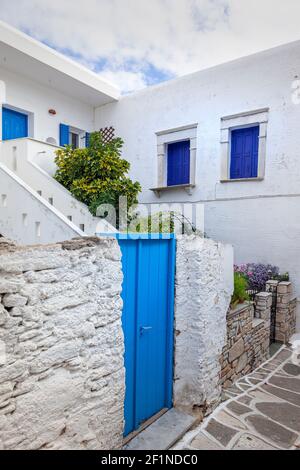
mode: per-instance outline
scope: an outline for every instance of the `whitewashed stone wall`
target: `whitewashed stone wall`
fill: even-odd
[[[115,240],[87,238],[54,245],[20,248],[6,243],[1,238],[0,249],[0,338],[2,347],[0,359],[0,449],[114,449],[122,446],[123,422],[124,385],[125,380],[123,359],[124,345],[121,321],[122,302],[120,297],[122,278],[119,247]],[[7,351],[4,357],[3,343]]]
[[[229,306],[233,289],[233,250],[231,246],[219,244],[211,240],[201,238],[196,236],[179,239],[177,245],[175,320],[176,337],[175,342],[175,366],[174,405],[180,408],[201,408],[207,411],[218,402],[221,394],[221,388],[219,382],[220,367],[219,358],[226,341],[226,316]]]

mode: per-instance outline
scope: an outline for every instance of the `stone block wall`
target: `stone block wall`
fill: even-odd
[[[122,303],[120,295],[122,279],[119,247],[117,241],[108,239],[87,238],[54,245],[30,247],[17,247],[1,239],[0,247],[0,449],[116,449],[121,447],[123,434],[123,411],[125,380],[123,357],[124,345],[121,321]]]
[[[296,321],[297,299],[292,297],[293,291],[291,282],[282,282],[277,284],[277,295],[276,316],[275,333],[275,337],[276,341],[281,342],[286,344],[294,333],[296,332]],[[270,288],[268,284],[266,288]]]
[[[227,344],[224,348],[220,359],[221,367],[220,379],[221,385],[225,388],[229,387],[238,379],[254,370],[269,358],[270,337],[274,328],[275,330],[275,341],[285,343],[287,343],[296,330],[296,319],[297,299],[292,299],[292,284],[289,282],[267,281],[266,292],[262,292],[256,295],[255,304],[255,310],[253,304],[246,304],[239,306],[234,310],[229,311],[227,317]],[[276,307],[276,315],[272,320],[271,309]],[[272,321],[276,323],[271,324]]]
[[[272,299],[272,294],[261,293],[257,295],[257,313],[258,317],[254,317],[254,306],[250,302],[239,306],[233,310],[229,310],[227,317],[227,343],[222,352],[220,359],[221,368],[220,377],[220,383],[223,388],[228,388],[237,380],[255,369],[269,358],[270,332],[270,319]]]

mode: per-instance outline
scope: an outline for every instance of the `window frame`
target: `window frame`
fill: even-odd
[[[71,145],[73,149],[78,149],[79,147],[79,134],[77,133],[75,133],[71,131],[70,134],[70,145]],[[75,146],[73,140],[73,138],[75,141]]]
[[[221,118],[221,174],[220,179],[221,183],[255,181],[262,181],[265,177],[266,153],[266,149],[267,131],[269,108],[264,108],[257,110],[228,116]],[[231,170],[231,143],[232,131],[245,128],[254,127],[259,125],[259,138],[258,161],[258,171],[256,177],[231,179],[230,168]]]
[[[25,137],[21,137],[7,140],[16,140],[24,138],[34,138],[34,113],[30,111],[28,111],[22,108],[19,108],[8,103],[1,103],[1,119],[0,117],[1,125],[1,140],[3,140],[3,110],[6,109],[11,112],[23,115],[27,117],[27,136]]]
[[[82,130],[71,126],[69,126],[69,145],[73,146],[72,145],[72,134],[76,134],[78,139],[78,149],[85,148],[85,131]]]
[[[176,128],[160,131],[156,133],[157,145],[157,172],[155,177],[154,188],[150,188],[159,196],[161,191],[168,190],[183,189],[187,190],[188,194],[192,194],[192,190],[195,186],[196,170],[197,137],[198,124],[192,124]],[[168,145],[184,141],[190,141],[190,183],[173,186],[168,186],[168,176],[167,172],[168,168]]]

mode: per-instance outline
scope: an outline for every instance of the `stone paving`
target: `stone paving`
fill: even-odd
[[[249,375],[239,380],[236,384],[226,391],[225,401],[196,429],[190,432],[177,444],[176,449],[207,450],[300,450],[300,366],[293,364],[291,348],[284,347],[268,361]]]

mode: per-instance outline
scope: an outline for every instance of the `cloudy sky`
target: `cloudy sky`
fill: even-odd
[[[5,21],[85,65],[120,87],[124,94],[156,83],[262,50],[287,42],[300,39],[300,0],[88,0],[0,0],[0,19]]]

